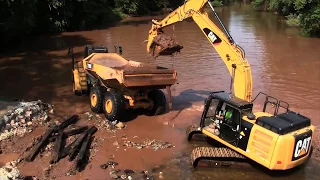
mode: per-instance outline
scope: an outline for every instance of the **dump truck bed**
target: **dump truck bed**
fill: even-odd
[[[85,58],[83,65],[88,72],[94,75],[99,77],[103,82],[108,83],[107,81],[115,80],[116,79],[120,85],[124,85],[126,87],[135,87],[158,86],[170,86],[174,84],[177,80],[177,74],[175,70],[170,69],[163,67],[142,63],[135,61],[128,60],[121,56],[115,53],[94,53]]]

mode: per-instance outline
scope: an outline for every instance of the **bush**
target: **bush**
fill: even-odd
[[[253,0],[251,5],[255,8],[260,8],[264,5],[268,5],[268,10],[277,11],[279,14],[287,17],[286,23],[290,26],[301,27],[304,35],[311,36],[316,36],[320,35],[320,0]]]
[[[287,18],[286,23],[286,24],[291,27],[300,27],[300,16],[294,15],[295,14],[291,14],[285,17]]]
[[[212,0],[214,1],[210,1],[213,6],[216,7],[223,6],[223,3],[221,1],[217,0]]]

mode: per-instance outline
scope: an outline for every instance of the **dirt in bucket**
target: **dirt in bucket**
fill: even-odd
[[[151,47],[152,51],[152,55],[156,57],[164,55],[173,55],[176,53],[180,52],[180,51],[183,47],[183,46],[179,44],[176,40],[169,36],[162,34],[158,34],[153,40]]]

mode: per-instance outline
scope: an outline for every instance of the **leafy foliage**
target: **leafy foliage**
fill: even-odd
[[[291,26],[292,25],[297,26],[301,26],[303,34],[304,34],[308,36],[320,35],[320,1],[318,0],[253,0],[252,3],[253,7],[258,9],[259,8],[265,5],[268,5],[268,10],[276,11],[281,15],[285,16],[289,19],[285,22]]]
[[[152,11],[157,11],[162,8],[173,7],[175,8],[183,2],[182,0],[174,0],[169,2],[169,0],[0,0],[0,37],[3,45],[33,33],[54,32],[61,32],[71,30],[76,30],[93,27],[101,24],[119,20],[124,17],[124,14],[133,14],[135,15],[146,14]]]

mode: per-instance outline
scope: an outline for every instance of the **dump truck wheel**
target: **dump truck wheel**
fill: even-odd
[[[125,100],[123,95],[120,91],[113,89],[111,89],[111,90],[105,93],[103,104],[104,106],[103,110],[106,118],[111,121],[115,121],[116,120],[121,121],[122,116],[123,117],[125,109]]]
[[[148,97],[153,101],[153,105],[152,109],[147,111],[146,115],[152,116],[156,115],[160,115],[164,113],[165,113],[166,102],[166,98],[164,93],[161,90],[157,89],[149,92]]]
[[[103,104],[103,95],[105,91],[103,87],[97,86],[95,86],[90,89],[90,107],[92,111],[97,113],[102,112]]]

